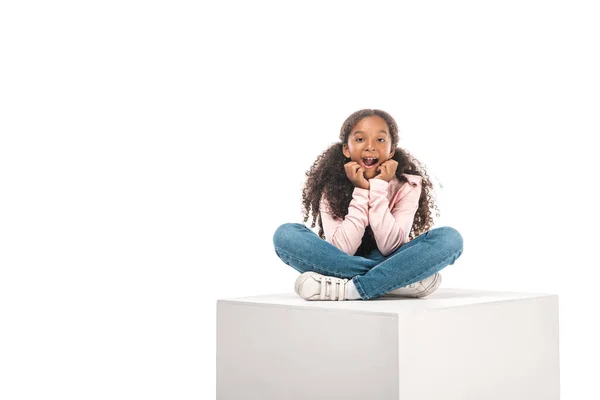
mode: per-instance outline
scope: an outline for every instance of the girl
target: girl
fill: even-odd
[[[406,151],[398,147],[398,128],[394,119],[386,112],[375,109],[364,109],[351,114],[342,125],[338,143],[333,144],[319,156],[306,174],[307,180],[303,190],[304,223],[312,215],[312,227],[319,223],[319,236],[303,224],[290,223],[279,226],[273,237],[275,252],[283,262],[302,273],[295,282],[295,293],[307,300],[367,300],[385,295],[411,297],[424,297],[435,291],[441,283],[441,275],[437,272],[452,263],[462,254],[463,242],[461,235],[453,228],[441,227],[430,230],[432,223],[431,210],[437,207],[431,195],[432,185],[423,166]]]

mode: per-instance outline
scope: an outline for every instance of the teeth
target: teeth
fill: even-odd
[[[365,157],[364,156],[363,161],[368,167],[372,166],[376,164],[378,160],[378,158],[374,157]]]

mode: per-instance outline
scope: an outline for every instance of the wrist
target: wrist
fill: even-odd
[[[369,197],[370,190],[363,188],[364,187],[355,186],[355,187],[352,193],[352,197],[359,196],[357,197],[368,199]]]
[[[389,183],[392,179],[394,177],[388,177],[390,178],[379,176],[379,175],[373,178],[374,179],[378,179]]]
[[[375,184],[378,188],[381,187],[386,186],[386,187],[391,183],[385,179],[380,177],[375,177],[370,180],[371,182],[375,181],[374,186]],[[383,183],[384,181],[385,185]],[[373,186],[372,184],[371,186]]]

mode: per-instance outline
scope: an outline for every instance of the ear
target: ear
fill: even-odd
[[[394,155],[395,153],[395,149],[393,149],[390,154],[389,157],[390,160]]]
[[[344,155],[346,156],[344,157],[350,158],[350,154],[347,144],[343,144],[342,150]]]

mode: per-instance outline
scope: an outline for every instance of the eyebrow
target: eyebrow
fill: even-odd
[[[384,133],[389,135],[387,131],[383,130],[381,130],[376,133]],[[362,131],[357,131],[352,134],[356,135],[354,134],[360,134],[358,133],[364,134],[364,132]]]

